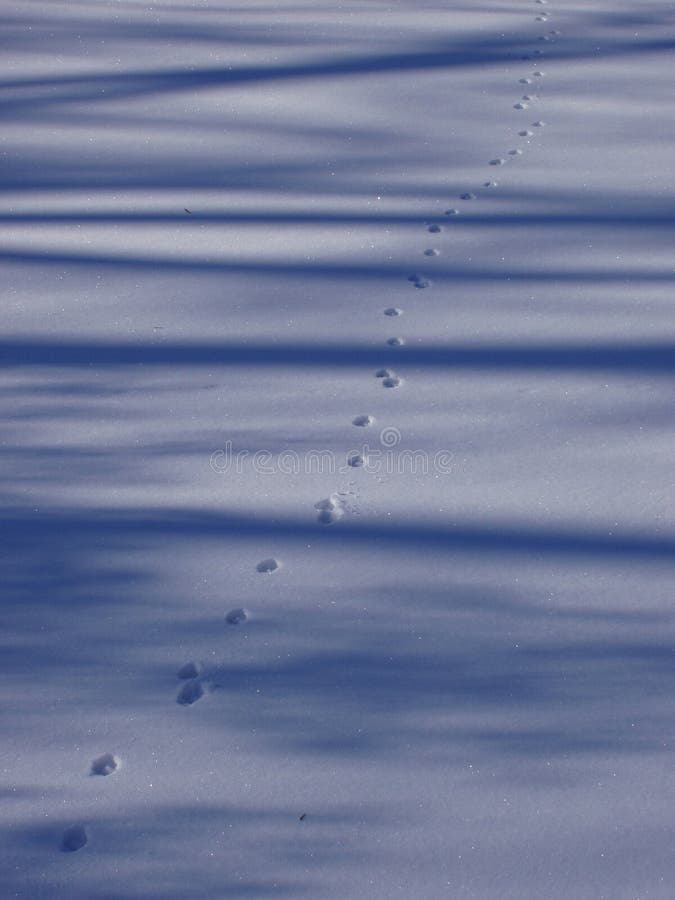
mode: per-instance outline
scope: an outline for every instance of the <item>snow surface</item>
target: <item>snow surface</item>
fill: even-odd
[[[675,367],[672,66],[675,14],[671,0],[474,0],[247,0],[5,0],[2,68],[2,446],[2,897],[68,900],[211,900],[276,897],[489,900],[672,900],[675,884],[673,398]]]

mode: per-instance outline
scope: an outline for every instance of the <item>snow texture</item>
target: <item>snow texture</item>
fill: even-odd
[[[2,57],[1,372],[2,793],[0,843],[2,896],[27,900],[236,900],[246,898],[521,900],[672,900],[675,707],[673,384],[675,369],[672,65],[675,19],[672,0],[475,0],[357,0],[338,4],[324,0],[4,0]]]

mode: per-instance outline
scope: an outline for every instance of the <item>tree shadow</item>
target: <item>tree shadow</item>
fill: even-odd
[[[418,41],[414,50],[383,53],[351,54],[342,58],[332,55],[324,60],[265,66],[192,66],[188,69],[140,70],[118,74],[103,72],[42,78],[4,79],[0,87],[7,95],[0,106],[6,115],[14,110],[37,109],[43,105],[52,108],[58,105],[91,101],[110,103],[119,100],[271,82],[280,83],[289,80],[315,80],[321,78],[362,77],[369,74],[378,74],[442,70],[499,65],[518,59],[531,60],[532,36],[526,33],[518,40],[505,40],[503,35],[464,34],[455,42],[445,36]],[[674,37],[655,37],[637,42],[633,39],[616,40],[599,49],[593,32],[570,41],[561,39],[547,49],[549,61],[564,61],[616,56],[627,58],[644,53],[669,53],[675,45]]]
[[[295,520],[266,520],[186,511],[80,511],[7,511],[2,524],[3,588],[3,654],[10,683],[22,686],[2,714],[17,741],[35,734],[35,715],[57,735],[76,709],[85,718],[101,707],[109,717],[124,713],[131,702],[137,717],[175,707],[182,648],[199,648],[205,659],[199,678],[206,693],[190,711],[196,728],[255,736],[264,752],[376,760],[380,755],[407,754],[421,739],[431,760],[452,765],[473,747],[489,758],[497,754],[542,762],[557,755],[661,753],[674,716],[661,700],[675,666],[669,616],[656,604],[633,609],[602,603],[593,584],[575,605],[536,595],[532,589],[497,588],[493,580],[467,584],[441,576],[361,588],[357,598],[345,597],[341,584],[321,588],[322,609],[313,609],[314,583],[298,588],[297,609],[265,604],[258,581],[240,590],[236,601],[250,609],[250,622],[228,627],[223,602],[201,601],[196,609],[172,583],[183,558],[226,547],[237,559],[270,542],[296,554],[310,543],[319,552],[345,560],[363,552],[372,560],[419,553],[441,567],[452,560],[495,569],[506,564],[533,565],[542,560],[563,570],[604,565],[613,579],[641,568],[667,573],[675,560],[674,539],[519,529],[507,524],[444,528],[421,523],[350,522],[333,529]],[[32,697],[41,694],[51,710],[32,709]]]
[[[140,732],[154,715],[180,715],[197,734],[248,740],[273,768],[282,755],[305,764],[396,762],[454,771],[471,755],[548,784],[544,761],[562,757],[584,760],[664,754],[674,718],[662,699],[671,689],[673,660],[670,617],[652,596],[603,604],[602,589],[640,575],[650,590],[673,571],[675,538],[668,530],[591,526],[581,515],[569,522],[452,516],[452,524],[428,517],[379,520],[363,515],[324,529],[311,517],[186,506],[173,501],[178,481],[141,465],[145,453],[167,461],[202,450],[217,426],[193,435],[194,420],[184,414],[166,434],[149,434],[137,410],[109,408],[136,392],[151,406],[163,390],[169,420],[177,382],[205,369],[260,370],[267,382],[285,368],[300,377],[331,368],[344,374],[385,365],[438,372],[671,378],[675,367],[671,338],[448,340],[393,349],[362,341],[271,339],[253,329],[244,339],[211,337],[214,323],[194,288],[189,299],[195,339],[92,338],[47,324],[41,335],[9,334],[0,343],[0,366],[10,379],[26,373],[45,380],[2,388],[9,405],[6,443],[28,428],[15,450],[2,446],[4,515],[0,527],[7,706],[0,715],[13,747],[35,757],[43,737],[57,747],[87,739],[86,729],[109,716],[116,728],[132,709]],[[437,103],[460,74],[532,63],[530,32],[506,38],[496,30],[453,36],[428,30],[387,47],[394,25],[374,38],[356,24],[335,50],[317,27],[305,32],[297,24],[229,22],[214,29],[187,6],[151,31],[146,23],[96,23],[97,4],[74,2],[67,17],[45,17],[32,38],[19,15],[9,21],[17,53],[30,54],[52,28],[74,61],[57,75],[33,71],[0,82],[0,109],[8,126],[64,129],[63,145],[15,133],[0,188],[17,208],[2,211],[0,224],[15,231],[0,260],[21,274],[70,270],[116,278],[213,276],[226,291],[230,276],[324,287],[391,285],[413,274],[403,259],[369,262],[355,250],[315,257],[302,242],[295,260],[236,244],[229,255],[175,245],[176,230],[266,229],[402,229],[428,222],[450,228],[444,197],[455,194],[475,148],[458,132],[452,148],[437,145],[422,125],[449,111]],[[4,835],[19,868],[10,868],[5,890],[55,893],[40,880],[46,869],[72,900],[143,897],[212,897],[319,896],[327,871],[371,862],[358,830],[382,828],[380,811],[335,806],[309,812],[313,830],[298,834],[300,810],[289,804],[253,811],[222,796],[209,805],[150,802],[143,813],[79,810],[93,831],[86,857],[58,855],[59,828],[37,825],[38,789],[20,784],[17,795],[33,804],[28,822]],[[672,221],[666,200],[600,189],[583,197],[532,189],[517,214],[505,209],[515,196],[504,190],[502,206],[463,217],[460,226],[474,243],[508,242],[519,228],[563,235],[562,250],[578,249],[577,228],[665,241]],[[622,270],[575,259],[575,265],[439,260],[434,278],[441,289],[557,285],[568,289],[669,288],[673,267],[638,257]],[[211,564],[212,587],[202,588],[199,559],[259,560],[262,546],[323,553],[341,565],[362,553],[402,577],[362,585],[357,566],[332,582],[322,574],[283,595],[264,594],[253,570],[230,596],[227,566]],[[374,102],[349,126],[350,110],[287,121],[276,115],[275,91],[351,85],[353,92],[380,78],[384,94],[398,74],[444,81],[394,123],[369,119]],[[672,50],[668,34],[620,38],[599,46],[594,28],[548,48],[550,62],[633,61]],[[119,72],[105,62],[77,70],[83,59],[75,29],[93,46],[98,39],[133,48],[139,59],[159,41],[194,41],[198,64],[140,65]],[[588,583],[574,605],[538,593],[528,574],[541,565],[553,586],[560,572],[600,570],[604,584]],[[203,697],[186,709],[176,705],[178,666],[194,656],[202,665]],[[120,490],[159,487],[162,500],[95,506],[86,488],[105,484]],[[622,29],[664,23],[654,5],[597,23]],[[202,53],[264,47],[268,63],[205,62]],[[85,131],[105,123],[119,130],[109,146],[82,149]],[[112,859],[137,877],[134,888],[100,878]],[[249,110],[241,99],[244,90],[271,91],[272,103]],[[398,208],[369,208],[382,184],[397,197]],[[476,91],[466,87],[465,124],[480,120]],[[251,611],[248,622],[230,628],[224,614],[235,604]],[[142,243],[142,226],[158,226],[164,250]],[[97,226],[135,228],[126,247]],[[210,864],[206,847],[193,856],[196,834],[225,854]],[[517,566],[521,586],[500,586],[501,570]],[[152,368],[173,383],[149,387],[141,374]],[[105,436],[110,424],[136,427],[135,437]],[[234,878],[227,843],[240,855],[242,878]],[[187,193],[214,192],[210,204],[182,200]],[[243,159],[241,149],[258,141],[265,153]],[[86,859],[73,878],[57,868]],[[75,436],[60,444],[46,426]],[[408,206],[434,199],[429,215]],[[186,139],[176,147],[163,145],[183,130]],[[410,175],[434,164],[427,180]],[[241,427],[237,445],[251,450]],[[485,576],[465,582],[468,568]]]
[[[140,897],[182,900],[197,895],[205,900],[232,898],[319,896],[323,871],[336,871],[364,853],[357,843],[359,833],[382,828],[381,816],[365,804],[357,810],[345,806],[329,811],[314,810],[301,823],[296,808],[266,808],[256,812],[228,802],[226,785],[220,786],[206,803],[165,806],[160,813],[140,807],[123,814],[100,812],[92,822],[88,816],[79,817],[87,832],[87,843],[78,853],[63,855],[60,849],[61,833],[73,820],[65,817],[46,824],[32,824],[15,829],[3,828],[3,842],[15,865],[6,874],[5,889],[39,898],[63,891],[74,900],[129,900]]]
[[[346,346],[337,344],[229,343],[165,343],[158,344],[69,341],[15,340],[0,341],[0,367],[55,367],[59,368],[148,366],[221,367],[235,366],[315,368],[320,367],[345,367],[376,368],[383,365],[395,365],[403,370],[407,367],[454,370],[489,371],[511,370],[556,372],[576,370],[589,373],[606,371],[670,375],[675,368],[675,346],[670,342],[645,341],[631,345],[609,342],[551,344],[547,346],[525,344],[517,345],[468,346],[462,345],[390,348],[369,346]]]

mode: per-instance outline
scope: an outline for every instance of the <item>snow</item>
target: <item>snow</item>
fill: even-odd
[[[2,446],[2,895],[30,900],[221,900],[226,897],[409,898],[468,900],[671,900],[675,642],[672,395],[675,353],[671,83],[665,75],[675,34],[675,13],[667,0],[527,0],[329,3],[325,0],[104,0],[6,0],[2,74]]]

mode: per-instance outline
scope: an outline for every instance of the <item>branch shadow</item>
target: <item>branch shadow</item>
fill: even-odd
[[[54,367],[67,369],[96,366],[100,368],[144,366],[189,367],[223,367],[236,366],[312,368],[323,367],[344,367],[375,368],[385,365],[454,370],[493,371],[509,370],[558,372],[576,370],[589,373],[606,371],[669,375],[675,370],[675,345],[668,341],[645,341],[634,344],[599,342],[534,345],[524,343],[519,345],[495,344],[490,346],[442,345],[419,347],[407,345],[393,349],[386,346],[305,343],[301,344],[240,342],[142,343],[66,340],[55,341],[10,339],[0,342],[0,368]]]
[[[522,528],[506,523],[440,527],[421,522],[387,525],[353,521],[335,529],[291,519],[265,520],[188,511],[9,511],[0,528],[3,564],[3,653],[10,682],[25,685],[22,694],[48,690],[63,698],[48,720],[104,707],[111,713],[124,710],[131,696],[137,715],[176,703],[178,647],[212,647],[199,677],[206,694],[192,710],[196,727],[255,736],[266,752],[376,760],[380,754],[406,754],[423,738],[429,759],[453,765],[473,746],[489,756],[508,752],[513,760],[542,760],[561,754],[662,752],[674,715],[661,701],[675,670],[669,615],[648,603],[633,609],[597,603],[592,585],[574,607],[489,582],[482,584],[401,582],[364,588],[353,601],[344,597],[340,586],[323,588],[324,609],[313,610],[310,587],[300,590],[299,611],[260,605],[260,591],[254,582],[240,602],[252,609],[251,620],[233,629],[210,603],[194,609],[170,586],[172,571],[160,560],[210,547],[251,548],[269,541],[289,547],[312,547],[347,558],[353,548],[372,557],[421,552],[443,560],[472,558],[495,568],[503,562],[549,560],[567,567],[608,564],[615,576],[649,566],[666,573],[675,563],[675,538]],[[17,737],[34,734],[35,720],[18,694],[1,715]],[[174,657],[173,673],[155,660]]]
[[[617,578],[626,572],[671,572],[675,556],[674,534],[593,530],[580,521],[543,526],[535,521],[345,521],[328,530],[302,517],[260,516],[177,507],[86,508],[76,499],[62,508],[19,502],[25,483],[46,490],[63,479],[64,466],[79,471],[78,489],[106,476],[122,487],[141,480],[133,448],[40,447],[37,438],[19,447],[24,474],[7,464],[3,484],[11,499],[1,521],[3,647],[8,703],[1,715],[7,733],[30,749],[37,735],[61,736],[74,709],[80,724],[95,712],[144,714],[175,706],[179,647],[216,647],[199,677],[207,690],[203,700],[184,711],[196,729],[219,734],[255,734],[262,752],[274,760],[281,750],[304,760],[424,759],[431,765],[454,767],[470,748],[486,757],[528,766],[565,753],[579,758],[663,752],[674,714],[660,699],[671,691],[673,662],[670,618],[644,601],[639,609],[566,607],[527,592],[453,581],[421,584],[412,579],[360,589],[358,613],[337,588],[320,588],[337,608],[314,612],[306,592],[293,610],[258,609],[256,588],[238,601],[254,607],[249,622],[233,634],[218,611],[192,607],[171,583],[181,551],[281,544],[338,552],[475,560],[481,568],[544,561],[563,566],[606,566]],[[153,33],[128,23],[112,30],[71,14],[62,39],[78,55],[69,28],[136,47],[139,55],[152,40],[191,39],[203,49],[212,45],[300,48],[315,58],[265,65],[199,65],[115,72],[111,68],[6,78],[0,84],[4,122],[80,129],[110,117],[117,127],[135,128],[150,104],[178,97],[232,96],[242,88],[304,87],[399,74],[452,73],[503,66],[530,56],[531,34],[507,41],[500,33],[429,37],[392,50],[364,51],[370,35],[354,33],[336,53],[316,31],[306,40],[290,26],[270,36],[263,27],[225,26],[215,31],[192,20],[195,10],[184,6],[190,25],[167,23]],[[26,367],[45,369],[54,383],[40,387],[61,428],[108,414],[95,404],[105,390],[78,382],[81,373],[153,367],[185,371],[216,367],[306,370],[390,365],[470,372],[605,373],[673,377],[675,348],[671,340],[451,343],[397,348],[331,342],[181,340],[158,343],[64,337],[7,337],[0,342],[0,365],[9,376]],[[323,868],[348,865],[363,848],[343,835],[360,824],[379,825],[374,811],[312,812],[317,828],[298,841],[297,810],[268,808],[257,813],[223,802],[151,808],[133,819],[100,812],[85,858],[108,866],[111,855],[138,874],[135,887],[102,883],[97,866],[84,867],[65,885],[71,900],[162,898],[204,897],[319,896]],[[107,211],[103,191],[123,189],[137,197],[156,190],[283,191],[288,198],[314,192],[363,198],[365,179],[398,153],[400,169],[425,162],[414,157],[425,137],[404,132],[393,149],[366,146],[391,141],[391,128],[371,126],[351,130],[356,150],[344,153],[345,170],[333,186],[309,150],[306,157],[258,162],[222,159],[207,150],[198,165],[190,154],[133,151],[101,159],[65,148],[40,148],[8,162],[0,188],[25,198],[43,191],[95,194],[87,209],[3,212],[0,223],[11,228],[112,225],[211,226],[408,226],[422,220],[413,213],[337,212],[322,201],[315,211],[199,210],[184,214],[162,211],[155,196],[141,211]],[[321,284],[402,280],[412,273],[401,263],[317,262],[236,257],[230,261],[146,251],[36,249],[35,232],[15,237],[0,261],[32,269],[63,267],[118,276],[138,273],[241,275]],[[566,209],[550,212],[554,192],[529,198],[538,211],[469,216],[461,225],[479,236],[493,228],[636,229],[661,237],[673,222],[668,206],[622,196],[558,197]],[[672,285],[673,269],[641,262],[622,270],[449,263],[436,265],[438,284]],[[41,881],[47,852],[56,870],[59,834],[36,824],[35,819],[4,836],[20,867],[9,871],[6,890],[55,893]],[[551,63],[666,55],[675,45],[668,35],[635,41],[631,34],[600,48],[591,30],[579,40],[559,40],[547,53]],[[260,140],[340,141],[340,126],[263,124],[252,119],[238,122]],[[232,824],[246,875],[236,880],[225,861],[185,855],[186,838],[198,831],[222,851],[222,829]],[[399,197],[440,197],[447,192],[447,175],[424,187],[402,177]],[[156,139],[183,124],[151,106],[147,132]],[[45,407],[34,400],[7,423],[41,424]],[[657,23],[645,8],[613,19],[615,28]],[[168,459],[192,450],[187,439],[164,443]],[[290,866],[308,873],[295,883],[277,874]],[[60,21],[56,15],[38,30],[38,41]],[[261,831],[270,838],[266,858],[258,852]],[[466,155],[458,135],[452,166]],[[120,110],[119,101],[138,101],[136,111]],[[216,127],[203,115],[201,137]],[[236,116],[224,114],[217,127],[231,126]]]
[[[65,818],[48,824],[33,824],[15,829],[3,828],[3,842],[15,865],[6,874],[5,889],[38,899],[65,890],[71,900],[136,900],[140,897],[182,900],[197,895],[205,900],[234,898],[318,896],[322,872],[350,864],[355,855],[364,856],[355,836],[363,829],[372,830],[382,826],[381,816],[364,804],[359,810],[346,807],[324,812],[317,810],[300,823],[296,808],[268,808],[255,812],[228,802],[224,783],[208,803],[169,805],[160,810],[139,808],[125,815],[106,812],[80,818],[87,831],[87,845],[76,854],[64,856],[60,849],[61,833],[73,820]],[[196,830],[200,835],[198,843],[189,839]],[[297,872],[297,879],[289,879],[289,871]]]

